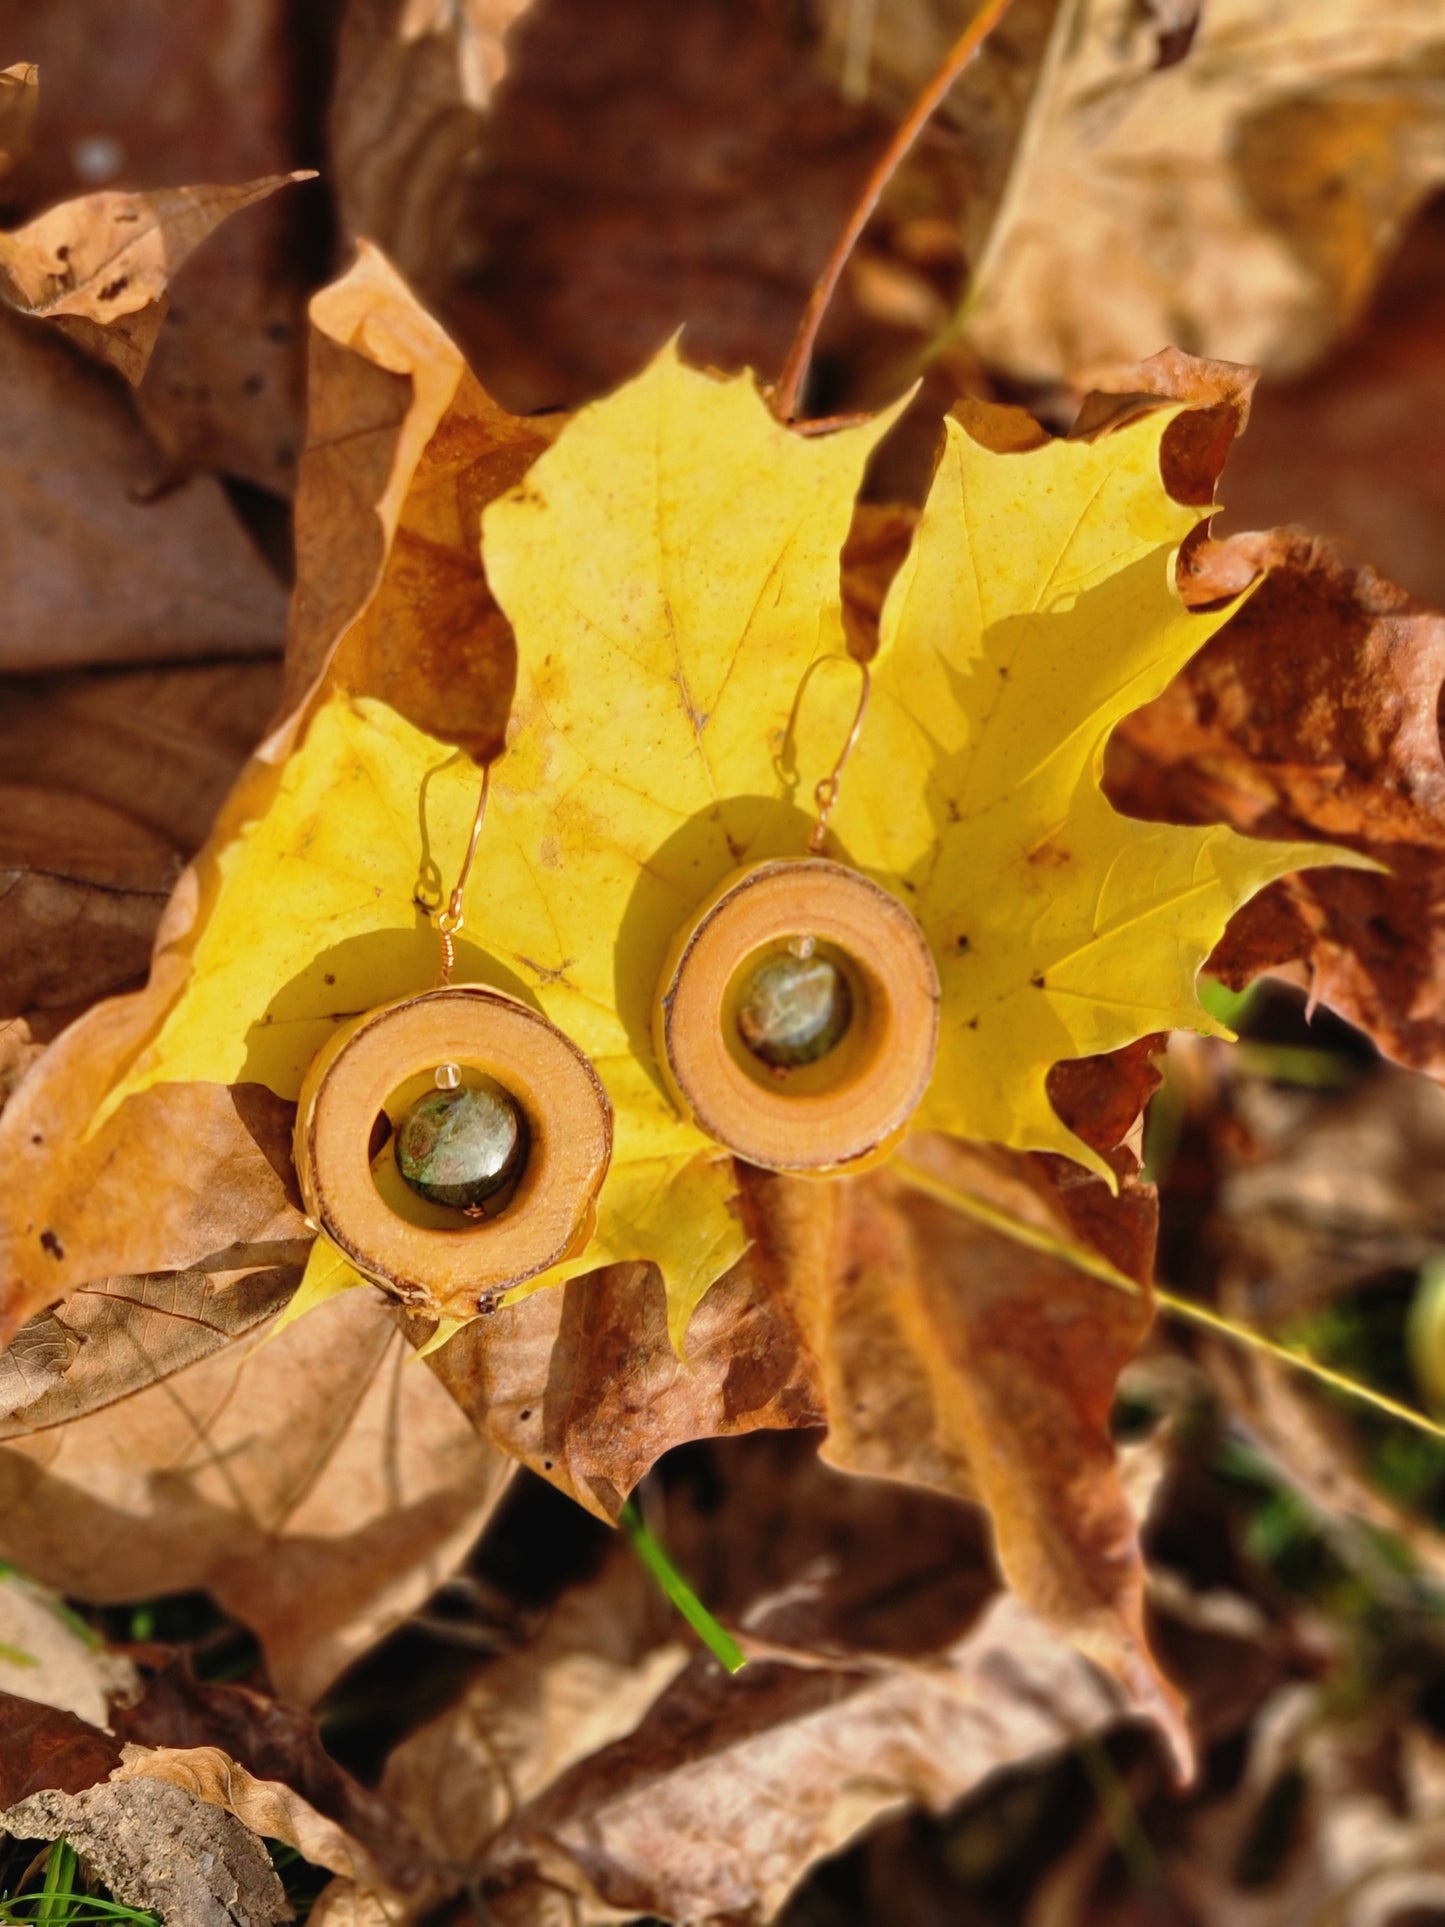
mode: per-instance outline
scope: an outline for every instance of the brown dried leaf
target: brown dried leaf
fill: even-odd
[[[111,1405],[104,1382],[84,1389],[86,1410],[0,1446],[0,1546],[25,1569],[64,1591],[103,1602],[202,1587],[258,1634],[280,1689],[303,1702],[319,1693],[352,1657],[407,1615],[446,1574],[484,1523],[511,1469],[476,1434],[429,1372],[408,1366],[409,1351],[380,1295],[357,1291],[292,1326],[269,1345],[252,1333],[178,1371],[163,1342],[151,1383]],[[117,1333],[117,1345],[146,1346],[146,1326],[138,1320]]]
[[[75,1714],[8,1693],[0,1692],[0,1810],[7,1809],[45,1789],[76,1793],[105,1779],[121,1759],[121,1743]]]
[[[0,474],[10,511],[0,524],[0,567],[6,583],[6,611],[0,665],[4,670],[51,669],[77,664],[256,654],[276,650],[285,627],[285,594],[243,530],[218,483],[200,476],[158,497],[156,456],[126,401],[102,371],[88,367],[59,342],[20,318],[0,311],[0,390],[4,393],[7,430]]]
[[[619,1548],[594,1580],[563,1597],[534,1643],[483,1664],[462,1702],[401,1745],[384,1782],[438,1852],[478,1871],[499,1919],[551,1919],[535,1878],[562,1886],[588,1921],[647,1910],[690,1920],[768,1918],[809,1864],[880,1814],[916,1796],[941,1807],[1004,1758],[1024,1758],[1111,1719],[1118,1702],[1112,1690],[1013,1601],[1000,1602],[977,1512],[937,1495],[829,1471],[806,1438],[758,1436],[712,1448],[649,1492],[651,1521],[690,1580],[752,1651],[750,1668],[731,1683],[706,1659],[677,1674],[676,1633],[636,1563]],[[1017,1669],[991,1648],[1011,1644],[1017,1630]]]
[[[1230,460],[1227,528],[1266,528],[1279,521],[1297,522],[1344,544],[1346,560],[1367,560],[1381,573],[1436,609],[1445,606],[1445,558],[1437,536],[1445,511],[1445,206],[1437,198],[1411,231],[1391,263],[1369,315],[1318,369],[1294,381],[1265,381],[1257,398],[1250,433]]]
[[[367,70],[369,42],[353,42],[354,64],[343,64],[332,131],[347,230],[388,237],[420,295],[440,314],[488,389],[519,409],[568,405],[593,397],[634,371],[685,321],[689,359],[714,367],[778,367],[813,282],[888,128],[881,112],[841,102],[810,59],[810,25],[770,0],[741,8],[721,0],[680,8],[660,0],[555,0],[525,13],[507,39],[507,75],[490,108],[485,148],[473,165],[456,165],[470,143],[461,107],[442,107],[460,91],[442,42],[417,41],[389,75],[385,97]],[[418,201],[397,192],[399,175],[415,158]],[[384,97],[400,98],[404,112],[391,129],[383,121]],[[362,156],[379,144],[387,165],[368,171]]]
[[[243,1687],[199,1682],[181,1659],[167,1665],[136,1703],[116,1706],[112,1717],[120,1739],[143,1749],[218,1748],[258,1781],[280,1783],[364,1849],[387,1884],[396,1889],[414,1889],[421,1883],[425,1853],[421,1842],[386,1799],[355,1781],[328,1755],[312,1718],[297,1709]]]
[[[484,111],[506,64],[504,40],[511,23],[525,12],[531,0],[349,0],[342,20],[330,114],[330,134],[343,221],[348,231],[374,240],[409,280],[426,282],[428,269],[449,262],[455,229],[479,155]]]
[[[1119,1481],[1108,1421],[1119,1373],[1137,1348],[1150,1320],[1146,1295],[1131,1296],[911,1190],[905,1178],[911,1167],[1026,1224],[1067,1236],[1089,1193],[1098,1193],[1089,1230],[1103,1229],[1113,1261],[1134,1272],[1151,1261],[1154,1217],[1152,1193],[1127,1189],[1116,1207],[1104,1186],[1057,1159],[1067,1188],[1053,1195],[1045,1163],[937,1138],[911,1140],[901,1171],[827,1187],[759,1176],[747,1188],[759,1264],[775,1276],[821,1372],[828,1434],[823,1456],[842,1469],[926,1485],[983,1503],[992,1521],[1002,1570],[1018,1595],[1063,1635],[1118,1676],[1136,1706],[1156,1718],[1183,1762],[1190,1757],[1178,1699],[1150,1657],[1143,1624],[1144,1573],[1133,1515]]]
[[[1359,311],[1409,215],[1443,175],[1439,144],[1432,136],[1438,23],[1428,5],[1383,12],[1367,0],[1293,0],[1264,14],[1247,0],[1210,0],[1184,57],[1166,65],[1151,8],[1087,18],[1063,45],[1035,106],[1035,123],[968,302],[967,335],[993,366],[1036,379],[1068,379],[1100,361],[1138,357],[1171,338],[1197,351],[1293,372],[1311,364]]]
[[[20,219],[101,188],[170,189],[177,180],[247,180],[285,173],[316,156],[301,150],[325,58],[326,10],[293,11],[280,0],[190,0],[183,10],[156,7],[151,0],[108,0],[102,16],[71,6],[24,7],[12,28],[45,76],[39,143],[25,174]],[[266,489],[291,491],[301,439],[306,293],[326,273],[328,240],[318,194],[282,194],[227,225],[174,277],[172,310],[135,402],[173,467],[235,474]]]
[[[138,1686],[134,1667],[122,1656],[105,1651],[92,1639],[83,1638],[60,1600],[12,1570],[0,1575],[0,1691],[68,1712],[98,1728],[108,1724],[107,1709],[111,1695],[133,1692]]]
[[[142,1779],[119,1783],[103,1782],[76,1793],[41,1791],[0,1813],[0,1826],[20,1839],[66,1839],[119,1900],[135,1908],[152,1909],[175,1927],[269,1927],[291,1919],[291,1910],[262,1840],[233,1816],[160,1779]]]
[[[746,1259],[708,1291],[689,1326],[686,1363],[677,1357],[668,1335],[666,1303],[660,1279],[651,1266],[618,1266],[537,1294],[469,1325],[428,1362],[491,1443],[548,1479],[598,1516],[614,1520],[632,1487],[664,1451],[690,1439],[816,1424],[821,1418],[813,1369],[793,1315]]]
[[[0,1422],[39,1403],[51,1390],[62,1382],[82,1343],[80,1335],[53,1313],[43,1313],[21,1328],[0,1360]]]
[[[935,1658],[837,1667],[756,1662],[734,1680],[709,1661],[695,1661],[630,1735],[576,1766],[546,1793],[524,1806],[493,1844],[486,1863],[489,1879],[500,1886],[541,1881],[613,1907],[698,1922],[771,1920],[804,1871],[876,1818],[911,1802],[939,1813],[998,1768],[1071,1743],[1119,1717],[1119,1702],[1088,1664],[1056,1641],[1018,1600],[997,1598],[963,1638]],[[720,1822],[728,1851],[718,1853]]]
[[[474,1866],[518,1806],[541,1794],[570,1767],[629,1733],[691,1657],[667,1606],[631,1552],[618,1546],[596,1577],[562,1595],[535,1640],[482,1666],[461,1701],[406,1738],[389,1757],[382,1792],[412,1819],[434,1856],[459,1866]]]
[[[7,1409],[0,1423],[0,1438],[23,1438],[87,1416],[158,1383],[254,1331],[276,1315],[295,1291],[306,1246],[298,1240],[291,1255],[264,1267],[109,1277],[80,1288],[61,1313],[43,1313],[22,1328],[0,1362]],[[62,1350],[60,1368],[36,1375],[24,1368],[33,1356],[47,1357]]]
[[[197,1800],[230,1813],[254,1834],[281,1841],[298,1850],[307,1861],[374,1888],[381,1884],[380,1876],[365,1849],[338,1825],[315,1810],[289,1786],[277,1780],[258,1779],[213,1745],[184,1748],[151,1748],[128,1743],[122,1748],[122,1764],[111,1774],[111,1786],[157,1780],[180,1789]]]
[[[24,1011],[39,1028],[56,1027],[95,999],[125,987],[145,972],[157,921],[183,860],[198,848],[245,752],[260,735],[279,685],[278,669],[267,661],[85,677],[58,677],[11,684],[0,720],[0,762],[8,779],[0,789],[0,1015]]]
[[[84,1006],[118,986],[132,982],[146,970],[155,927],[177,872],[177,852],[163,839],[121,813],[82,796],[8,782],[0,784],[0,899],[5,911],[0,933],[0,1015],[19,1015],[38,1008]]]
[[[1245,605],[1158,700],[1123,723],[1110,746],[1108,789],[1118,806],[1136,814],[1190,821],[1227,821],[1256,835],[1317,834],[1362,850],[1387,864],[1389,873],[1317,872],[1271,887],[1236,917],[1210,966],[1228,982],[1242,983],[1264,969],[1307,963],[1316,995],[1371,1035],[1386,1053],[1415,1068],[1445,1073],[1445,1026],[1438,991],[1445,959],[1445,907],[1439,854],[1445,846],[1445,772],[1436,717],[1445,661],[1445,622],[1368,569],[1349,569],[1323,544],[1296,531],[1262,537],[1237,537],[1196,557],[1195,594],[1206,595],[1264,566],[1270,573]]]
[[[38,69],[33,62],[19,62],[0,70],[0,186],[8,193],[15,175],[27,159],[33,142],[36,111],[38,103]]]
[[[104,192],[63,203],[19,229],[0,236],[0,294],[19,312],[48,321],[98,360],[118,369],[133,386],[143,377],[168,307],[170,278],[196,248],[230,215],[265,198],[288,183],[313,177],[305,171],[229,186],[202,186],[137,193]]]

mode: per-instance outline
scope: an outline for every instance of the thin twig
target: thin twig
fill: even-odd
[[[1204,1328],[1271,1359],[1433,1437],[1445,1440],[1445,1426],[1423,1413],[1249,1327],[1237,1323],[1206,1306],[1158,1286],[1144,1287],[1101,1257],[1070,1245],[1061,1237],[1013,1218],[1005,1211],[951,1185],[903,1156],[895,1156],[890,1167],[905,1183],[929,1197],[1018,1241],[1155,1306],[1169,1315]]]
[[[1011,0],[986,0],[897,130],[867,180],[859,200],[816,283],[773,392],[772,408],[781,421],[790,422],[795,416],[802,384],[811,360],[821,322],[847,262],[888,183],[961,72],[976,55],[1007,10]]]

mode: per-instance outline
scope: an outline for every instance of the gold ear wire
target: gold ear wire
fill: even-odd
[[[848,734],[830,773],[818,782],[814,790],[814,802],[818,815],[807,845],[810,855],[820,855],[826,838],[828,820],[837,801],[845,768],[859,740],[871,693],[871,671],[866,663],[843,650],[813,658],[806,668],[797,688],[784,733],[785,744],[794,734],[804,693],[814,672],[825,663],[833,661],[847,662],[859,670],[862,680],[859,698]]]
[[[438,909],[435,919],[442,955],[439,982],[444,987],[449,985],[455,965],[455,938],[464,924],[462,904],[465,889],[477,850],[485,818],[490,791],[491,763],[483,765],[482,784],[468,842],[456,883],[445,909]]]

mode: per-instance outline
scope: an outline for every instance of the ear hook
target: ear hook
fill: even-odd
[[[478,845],[485,817],[490,789],[491,767],[489,762],[483,767],[482,784],[468,843],[455,886],[445,909],[438,912],[435,919],[442,955],[442,961],[439,980],[442,986],[449,985],[455,964],[455,938],[464,922],[462,907],[463,896]]]
[[[846,662],[857,668],[862,679],[859,699],[847,737],[830,773],[815,785],[814,802],[819,815],[807,845],[810,856],[820,854],[826,837],[828,820],[837,801],[845,767],[857,744],[865,717],[871,691],[871,673],[867,664],[849,653],[840,651],[815,658],[808,666],[799,682],[784,734],[784,742],[793,734],[804,692],[812,675],[823,663],[836,660]]]

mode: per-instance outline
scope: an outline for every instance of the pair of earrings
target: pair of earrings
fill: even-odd
[[[335,1032],[310,1066],[300,1093],[294,1155],[310,1217],[359,1270],[398,1295],[447,1301],[464,1289],[484,1305],[578,1253],[589,1239],[612,1148],[612,1107],[591,1062],[561,1030],[525,1004],[487,985],[451,983],[463,896],[486,818],[486,776],[456,888],[436,919],[443,963],[438,987],[368,1012]],[[654,994],[654,1047],[676,1106],[723,1150],[763,1168],[825,1177],[860,1170],[892,1149],[928,1086],[937,1046],[939,978],[925,938],[905,906],[869,878],[822,853],[845,765],[862,729],[870,681],[861,663],[863,689],[850,732],[832,771],[816,789],[817,819],[804,856],[757,862],[723,880],[676,933]]]

